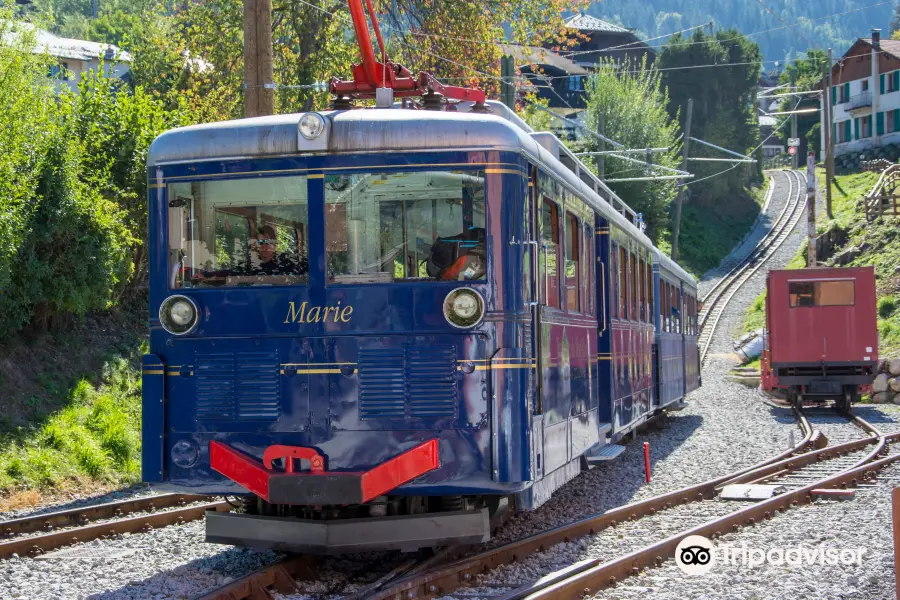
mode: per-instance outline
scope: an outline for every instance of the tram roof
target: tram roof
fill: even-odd
[[[654,249],[656,263],[657,262],[661,266],[692,286],[696,288],[697,282],[694,276],[685,271],[680,265],[664,254],[657,248]]]
[[[319,112],[326,120],[326,130],[315,140],[307,140],[298,133],[299,122],[304,113],[284,114],[195,125],[169,130],[156,138],[149,150],[148,167],[189,162],[283,156],[418,151],[474,150],[522,152],[564,181],[610,222],[621,228],[650,248],[654,247],[651,241],[618,210],[635,213],[561,143],[553,134],[535,132],[510,110],[500,103],[488,101],[493,114],[466,112],[429,111],[396,109],[364,109]],[[676,273],[686,273],[676,265]]]

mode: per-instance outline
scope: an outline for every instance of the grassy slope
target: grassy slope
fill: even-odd
[[[857,206],[858,201],[871,189],[878,177],[878,173],[864,172],[835,177],[832,187],[833,220],[828,221],[820,220],[818,229],[821,233],[837,227],[847,233],[848,240],[843,248],[855,247],[861,249],[860,253],[848,266],[875,265],[879,300],[880,355],[892,356],[900,352],[900,222],[888,218],[867,224]],[[761,295],[748,310],[745,317],[744,330],[749,331],[764,326],[764,295]],[[806,242],[804,241],[788,268],[802,268],[806,266],[805,254]],[[824,185],[824,174],[819,170],[820,185]]]
[[[763,205],[768,183],[767,179],[763,186],[749,188],[743,196],[731,202],[705,202],[693,199],[683,205],[679,246],[679,263],[698,278],[708,270],[717,266],[721,261],[750,231]],[[670,237],[659,241],[659,247],[665,254],[670,254]]]
[[[0,430],[0,506],[14,506],[16,497],[26,496],[35,502],[37,491],[64,491],[76,488],[94,488],[137,482],[140,476],[140,386],[139,359],[146,343],[142,311],[91,316],[83,323],[64,331],[35,338],[27,337],[5,341],[0,348],[0,403],[3,407]]]

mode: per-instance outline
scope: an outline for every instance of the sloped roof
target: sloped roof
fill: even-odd
[[[564,22],[567,27],[584,31],[608,32],[613,33],[631,33],[630,30],[596,18],[585,14],[579,14],[571,17]]]
[[[570,59],[562,56],[554,51],[539,47],[525,46],[502,44],[501,48],[504,53],[514,57],[517,66],[528,65],[549,65],[570,74],[587,74],[590,72]]]
[[[900,40],[886,39],[882,39],[880,42],[881,50],[885,53],[893,56],[896,58],[900,59]],[[872,38],[860,38],[860,41],[864,42],[871,46],[872,42]]]
[[[130,54],[111,44],[105,44],[94,42],[60,37],[43,30],[38,30],[36,34],[37,40],[36,46],[38,51],[44,51],[55,57],[87,61],[95,59],[101,56],[106,60],[114,60],[122,62],[132,62]]]
[[[131,62],[131,55],[114,45],[60,37],[26,22],[11,22],[9,27],[2,33],[3,41],[10,43],[17,39],[21,32],[33,32],[35,43],[34,53],[46,52],[50,55],[58,58],[87,61],[94,60],[101,56],[106,60],[122,62]]]

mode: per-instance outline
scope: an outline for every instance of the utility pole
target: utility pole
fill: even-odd
[[[92,16],[94,19],[98,18],[98,0],[92,0]]]
[[[798,138],[798,131],[797,116],[795,111],[792,111],[795,113],[791,115],[791,138]],[[792,93],[796,92],[796,69],[791,69],[790,78],[790,89]],[[796,153],[792,157],[792,169],[796,170],[798,168],[799,154],[799,146]]]
[[[596,157],[596,161],[598,176],[602,181],[605,177],[605,160],[604,155],[601,154]],[[603,112],[600,112],[598,116],[598,131],[601,136],[605,136],[605,116]],[[606,144],[605,140],[601,138],[599,142],[599,151],[603,153],[606,149]]]
[[[512,56],[505,55],[501,57],[501,100],[503,104],[507,106],[510,110],[515,111],[515,87],[513,83],[515,72],[514,60]]]
[[[274,88],[265,86],[274,84],[271,27],[271,0],[244,0],[244,31],[245,117],[251,117],[274,114]]]
[[[809,150],[807,154],[807,201],[808,223],[808,242],[807,267],[817,267],[816,244],[816,191],[815,168],[815,151]]]
[[[826,147],[826,178],[825,182],[826,190],[826,213],[829,219],[833,219],[832,208],[832,182],[834,175],[834,136],[832,94],[832,49],[828,47],[826,65],[827,73],[826,82],[827,86],[823,93],[825,94],[826,119],[827,128],[825,133]],[[873,88],[878,85],[877,82],[873,82]]]
[[[672,243],[672,260],[677,261],[680,229],[680,223],[682,210],[683,198],[687,191],[686,184],[682,184],[679,192],[676,197],[676,203]],[[683,141],[683,150],[682,171],[687,171],[689,154],[689,147],[691,135],[691,128],[693,100],[689,97],[687,106],[686,123]]]

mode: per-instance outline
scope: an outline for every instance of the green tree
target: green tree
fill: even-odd
[[[750,41],[737,30],[720,30],[714,34],[697,31],[686,39],[677,34],[666,44],[657,62],[669,95],[668,113],[674,118],[683,112],[689,98],[693,98],[692,136],[743,154],[751,152],[759,143],[759,128],[755,110],[755,102],[760,72],[761,58],[758,45]],[[726,198],[741,194],[744,186],[760,177],[760,167],[742,166],[733,169],[720,163],[694,162],[690,169],[695,175],[695,182],[688,184],[692,197],[713,198]],[[690,155],[723,158],[723,154],[693,142]]]
[[[588,127],[597,131],[600,117],[604,119],[605,135],[629,148],[669,147],[669,152],[653,154],[653,163],[675,168],[678,164],[677,153],[680,146],[677,139],[678,123],[667,111],[668,99],[666,91],[662,86],[660,73],[648,67],[645,60],[641,63],[626,63],[619,65],[609,62],[602,64],[588,80],[586,85],[587,103],[586,117]],[[642,213],[647,226],[647,234],[652,239],[657,239],[666,227],[666,208],[675,196],[677,188],[675,180],[656,180],[650,181],[609,183],[613,190],[636,211]],[[613,156],[605,158],[605,173],[607,178],[629,178],[660,174],[659,170],[649,171],[642,165]],[[590,151],[597,151],[599,147],[596,138],[588,137],[585,142]],[[644,159],[642,155],[627,155],[633,159]]]
[[[828,58],[825,51],[818,49],[811,49],[806,52],[805,58],[799,58],[788,64],[779,77],[779,83],[790,83],[793,76],[797,90],[806,91],[814,89],[821,81],[823,76],[827,69]]]

